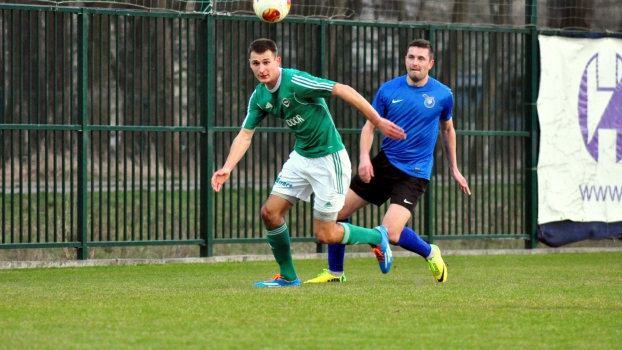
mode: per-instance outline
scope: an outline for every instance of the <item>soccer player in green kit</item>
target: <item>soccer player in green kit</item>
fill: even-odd
[[[229,177],[232,170],[249,148],[256,127],[269,113],[281,120],[294,132],[296,138],[294,148],[275,181],[271,194],[261,209],[261,216],[266,229],[267,238],[281,271],[267,280],[255,283],[256,287],[276,287],[299,286],[300,282],[295,270],[290,250],[290,234],[283,217],[298,200],[310,201],[311,192],[315,194],[314,207],[314,234],[320,244],[366,244],[375,245],[381,253],[377,257],[382,273],[390,272],[392,257],[386,228],[382,225],[371,229],[336,222],[338,212],[343,207],[351,176],[351,163],[340,136],[336,129],[324,98],[338,96],[361,112],[369,122],[391,139],[405,139],[406,135],[402,128],[381,117],[365,98],[349,86],[313,76],[305,72],[280,67],[281,60],[275,41],[261,38],[251,43],[248,51],[250,66],[259,83],[250,99],[246,117],[238,134],[232,143],[228,156],[223,167],[214,173],[211,182],[214,191],[218,192]]]

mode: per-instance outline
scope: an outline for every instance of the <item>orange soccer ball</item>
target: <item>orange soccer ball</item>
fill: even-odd
[[[275,23],[280,21],[284,19],[288,14],[291,6],[291,0],[253,0],[253,9],[256,15],[263,21],[271,23]]]

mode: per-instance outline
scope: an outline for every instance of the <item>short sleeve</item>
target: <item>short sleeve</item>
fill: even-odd
[[[243,128],[252,130],[256,128],[259,124],[269,113],[261,108],[260,107],[259,95],[256,89],[251,96],[249,102],[246,116],[242,124]]]
[[[451,119],[453,114],[452,112],[454,100],[453,98],[453,94],[449,89],[447,96],[444,100],[443,109],[440,115],[440,119],[447,121]]]
[[[377,92],[372,103],[372,106],[378,113],[382,118],[386,118],[386,105],[384,101],[384,96],[383,92],[384,92],[383,86],[381,86]]]

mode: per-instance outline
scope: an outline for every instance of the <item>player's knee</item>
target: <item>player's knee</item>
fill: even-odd
[[[389,228],[388,233],[389,242],[394,245],[397,245],[398,241],[399,241],[402,230],[402,229]]]
[[[269,217],[269,212],[265,205],[263,206],[262,206],[260,211],[262,220],[266,221],[264,220]]]
[[[274,221],[279,218],[278,217],[278,213],[274,211],[271,211],[265,204],[261,209],[261,217],[264,223],[269,223]]]

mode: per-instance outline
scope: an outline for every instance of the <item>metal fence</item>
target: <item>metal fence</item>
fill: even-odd
[[[478,25],[501,27],[524,28],[535,24],[539,30],[577,30],[593,32],[622,32],[622,3],[618,0],[367,0],[345,1],[305,0],[294,0],[288,16],[303,19],[311,18],[333,20],[372,21],[383,23],[406,24],[416,23]],[[160,11],[178,13],[204,13],[226,15],[253,15],[252,0],[88,0],[0,0],[0,3],[30,5],[64,6],[102,8],[126,10]],[[532,21],[525,15],[530,12],[537,13],[537,21]]]
[[[212,192],[209,182],[213,170],[221,166],[244,118],[248,100],[257,83],[248,66],[247,45],[258,37],[270,37],[278,43],[284,65],[353,86],[370,101],[381,83],[404,73],[403,57],[409,40],[427,37],[436,49],[436,63],[430,74],[451,87],[455,97],[454,124],[457,130],[458,162],[474,193],[471,197],[463,196],[447,171],[442,153],[437,146],[434,174],[428,190],[408,225],[428,240],[508,238],[526,240],[528,248],[535,245],[537,119],[535,109],[537,90],[537,30],[421,24],[405,25],[292,18],[277,24],[265,24],[254,17],[159,13],[95,9],[0,5],[0,249],[68,247],[77,249],[77,259],[87,259],[88,247],[156,245],[199,245],[201,257],[211,255],[214,244],[264,242],[265,238],[259,212],[283,163],[293,147],[293,135],[274,118],[268,118],[255,135],[253,144],[219,194]],[[356,170],[358,166],[358,136],[365,119],[340,99],[327,100]],[[299,202],[286,218],[294,242],[314,242],[311,204]],[[387,207],[367,207],[351,217],[355,224],[370,227],[378,225]]]

